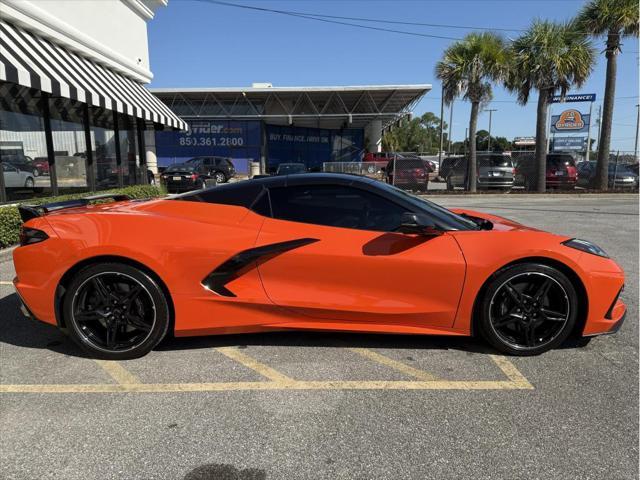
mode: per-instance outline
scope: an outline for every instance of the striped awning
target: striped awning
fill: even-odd
[[[143,85],[123,75],[68,50],[56,44],[6,22],[0,20],[0,80],[6,81],[47,92],[54,96],[64,97],[118,112],[177,129],[186,130],[188,126],[162,102],[145,89]]]

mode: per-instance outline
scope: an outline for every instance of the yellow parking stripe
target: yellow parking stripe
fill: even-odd
[[[293,380],[285,375],[245,354],[236,348],[232,347],[218,347],[216,350],[229,358],[238,362],[248,368],[253,370],[267,378],[275,382],[288,383],[293,382]]]
[[[117,361],[113,361],[95,360],[95,362],[103,368],[118,384],[123,385],[128,385],[141,384],[138,378],[127,370]]]
[[[492,359],[502,371],[510,380],[512,382],[519,385],[523,388],[528,389],[533,389],[533,387],[527,379],[520,372],[506,357],[498,355],[489,355]]]
[[[415,368],[368,349],[364,348],[350,348],[348,349],[368,359],[412,377],[425,381],[433,381],[438,378],[427,372]]]
[[[274,390],[511,390],[534,389],[531,385],[525,386],[518,382],[506,381],[293,381],[289,382],[229,382],[207,383],[163,384],[97,384],[83,385],[79,384],[63,385],[0,385],[0,393],[112,393],[125,392],[148,393],[208,392],[223,391]]]

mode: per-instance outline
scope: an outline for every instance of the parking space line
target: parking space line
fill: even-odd
[[[517,369],[513,363],[509,361],[506,357],[499,355],[489,355],[492,359],[501,370],[509,379],[512,382],[519,385],[523,388],[528,389],[532,389],[534,388],[522,373]]]
[[[9,281],[0,281],[0,285],[13,285],[13,282]]]
[[[452,381],[440,380],[438,381],[335,381],[243,382],[193,383],[173,384],[67,384],[34,385],[30,384],[16,385],[0,385],[0,393],[124,393],[128,392],[141,393],[215,392],[222,391],[279,390],[524,390],[534,389],[531,385],[526,386],[521,383],[508,380],[504,381]]]
[[[243,353],[235,347],[218,347],[216,350],[231,359],[275,382],[288,383],[295,381],[289,377]]]
[[[364,357],[377,363],[395,370],[412,377],[425,381],[432,381],[437,380],[437,377],[429,373],[419,369],[417,369],[408,365],[366,348],[350,348],[348,349]]]
[[[118,384],[123,385],[128,385],[141,384],[138,378],[123,367],[119,362],[115,361],[95,360],[95,362],[103,368]]]

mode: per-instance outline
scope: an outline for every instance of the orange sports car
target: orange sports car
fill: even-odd
[[[537,354],[562,344],[569,336],[586,337],[618,331],[627,310],[619,298],[624,282],[623,270],[599,248],[589,242],[536,230],[504,218],[472,211],[449,210],[376,180],[339,174],[303,174],[255,179],[192,192],[171,198],[140,201],[113,194],[41,206],[20,206],[22,219],[21,244],[13,253],[17,276],[14,281],[25,314],[62,329],[93,356],[108,359],[128,359],[146,354],[168,334],[186,336],[298,329],[465,336],[479,334],[501,352],[517,355]]]

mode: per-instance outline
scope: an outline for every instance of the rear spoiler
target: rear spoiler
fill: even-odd
[[[40,205],[19,205],[18,208],[23,223],[31,219],[43,216],[48,213],[60,210],[88,206],[91,202],[111,199],[114,201],[124,201],[132,199],[128,195],[122,194],[99,194],[78,199],[56,202]]]

